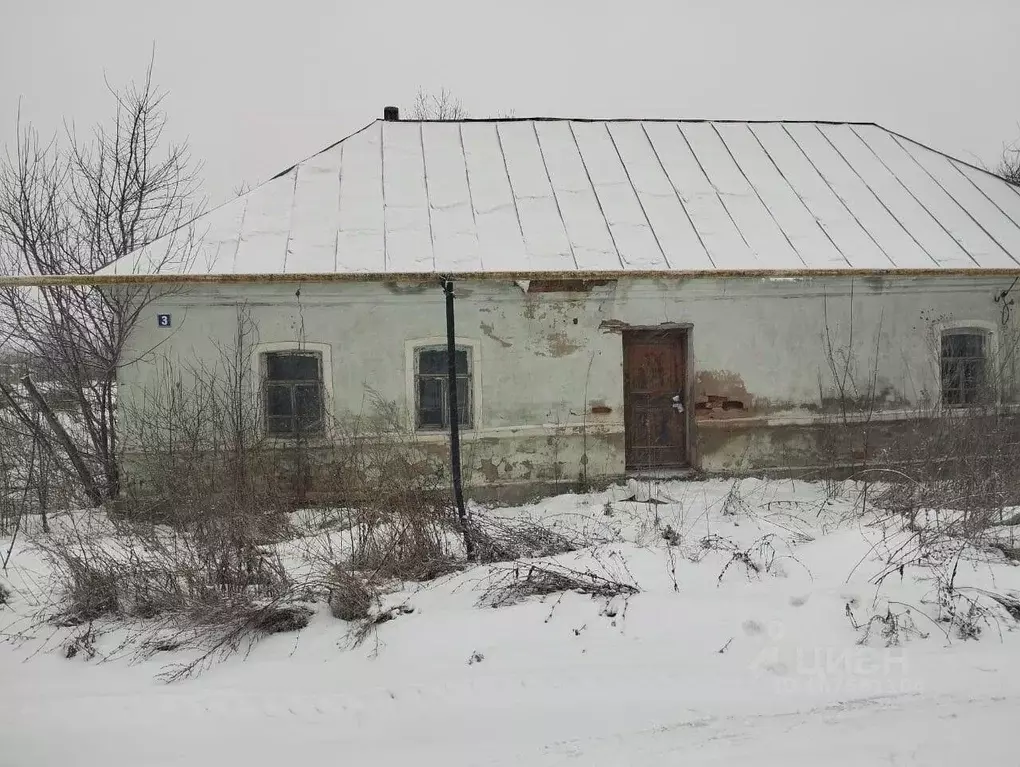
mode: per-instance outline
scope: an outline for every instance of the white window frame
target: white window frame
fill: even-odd
[[[252,364],[253,368],[253,380],[257,382],[256,392],[260,431],[264,437],[285,443],[294,441],[290,437],[269,434],[265,417],[266,404],[265,399],[266,376],[265,355],[269,353],[316,353],[320,354],[323,391],[323,407],[324,425],[322,431],[307,438],[311,441],[329,439],[333,428],[333,390],[334,376],[332,363],[331,344],[319,342],[297,341],[282,341],[256,344],[253,348]]]
[[[419,435],[442,434],[446,433],[437,429],[418,428],[417,405],[417,389],[416,384],[418,360],[418,351],[440,347],[445,350],[448,345],[446,336],[431,336],[405,341],[405,394],[407,406],[408,427]],[[460,426],[461,432],[473,432],[480,429],[480,421],[482,397],[482,389],[480,342],[476,339],[456,337],[455,342],[456,347],[465,349],[469,352],[471,400],[470,426]]]
[[[936,335],[936,375],[939,406],[953,410],[966,409],[973,406],[967,404],[951,405],[945,403],[941,370],[942,362],[942,340],[944,335],[965,334],[969,331],[983,333],[986,338],[986,361],[988,368],[988,373],[993,379],[993,404],[997,406],[1001,404],[1001,388],[998,370],[992,367],[998,364],[998,326],[993,322],[982,320],[953,320],[936,323],[933,328]]]

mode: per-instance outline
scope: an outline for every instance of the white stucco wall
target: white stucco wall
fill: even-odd
[[[992,297],[1009,285],[1010,279],[938,278],[842,278],[772,280],[703,278],[691,280],[630,280],[593,288],[589,293],[525,293],[513,283],[463,282],[456,284],[457,336],[474,346],[475,428],[465,434],[465,461],[473,483],[545,479],[572,480],[585,470],[591,477],[624,472],[622,343],[618,325],[649,326],[672,323],[691,325],[691,367],[701,393],[717,390],[742,400],[747,407],[721,423],[716,418],[697,427],[698,443],[710,444],[709,431],[726,427],[739,442],[741,424],[809,422],[822,404],[829,377],[824,338],[827,323],[834,346],[845,347],[850,335],[851,286],[853,291],[853,340],[860,365],[869,368],[877,354],[878,383],[891,409],[915,404],[922,391],[938,392],[937,371],[926,331],[933,322],[977,322],[1003,336],[1013,331],[1001,325],[1001,307]],[[131,339],[119,377],[121,402],[136,402],[143,389],[157,385],[161,358],[213,366],[220,355],[216,344],[230,343],[237,333],[237,307],[244,305],[258,327],[257,343],[276,347],[301,341],[327,351],[334,416],[344,420],[369,408],[368,389],[406,410],[409,406],[409,345],[446,336],[444,299],[441,287],[360,283],[198,285],[163,296],[147,307]],[[700,451],[699,459],[705,469],[726,469],[734,454],[712,448]],[[157,313],[171,313],[171,328],[158,327]],[[592,405],[609,406],[610,413],[591,413]],[[441,434],[423,437],[442,443]]]

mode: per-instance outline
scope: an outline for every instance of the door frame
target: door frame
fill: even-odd
[[[684,434],[683,455],[680,463],[675,467],[651,470],[653,472],[664,472],[689,470],[696,467],[695,435],[696,421],[694,414],[693,391],[695,378],[692,349],[694,327],[692,323],[666,323],[658,325],[629,325],[621,330],[621,355],[624,440],[624,466],[627,474],[638,474],[643,473],[641,469],[633,469],[627,466],[627,439],[629,403],[627,397],[626,347],[630,338],[652,335],[662,335],[676,338],[681,341],[684,371],[683,380]]]

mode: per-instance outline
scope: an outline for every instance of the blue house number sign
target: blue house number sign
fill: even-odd
[[[157,314],[157,322],[159,327],[163,328],[167,328],[171,327],[171,316],[168,312],[167,314]]]

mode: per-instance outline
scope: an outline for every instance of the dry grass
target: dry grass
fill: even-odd
[[[339,565],[333,565],[329,572],[327,601],[332,615],[340,620],[351,621],[362,620],[368,618],[371,610],[378,601],[378,587],[354,571]]]
[[[161,632],[149,631],[139,643],[139,652],[144,655],[166,650],[198,650],[197,655],[189,661],[168,665],[160,675],[162,680],[170,682],[197,675],[216,662],[224,659],[245,648],[249,650],[262,638],[278,633],[302,630],[310,621],[314,611],[308,606],[288,602],[294,595],[287,595],[278,599],[262,602],[247,600],[229,600],[186,616],[182,621],[164,623]]]
[[[225,540],[219,528],[214,536],[206,537],[206,529],[179,530],[146,527],[122,522],[115,525],[113,534],[85,523],[75,523],[70,531],[36,537],[33,542],[47,561],[59,590],[60,607],[56,619],[61,625],[77,625],[108,617],[150,619],[170,614],[195,617],[215,612],[222,604],[236,604],[244,600],[277,599],[293,587],[278,556],[235,533]]]
[[[67,526],[49,534],[36,536],[31,540],[49,566],[56,592],[54,603],[43,612],[49,620],[63,627],[88,626],[87,630],[72,639],[68,649],[76,655],[94,644],[101,627],[116,620],[132,628],[130,645],[142,656],[166,646],[199,649],[198,659],[168,673],[168,679],[193,674],[217,657],[224,657],[247,641],[307,624],[306,608],[296,604],[299,594],[275,550],[260,540],[266,522],[255,515],[205,515],[180,527],[158,525],[128,517],[109,518],[99,511],[79,517],[69,517]]]
[[[516,563],[495,568],[492,572],[486,586],[478,601],[480,607],[502,607],[517,604],[531,597],[567,592],[573,592],[608,598],[633,595],[640,592],[636,584],[598,573],[590,569],[582,571],[556,563]]]
[[[502,519],[489,516],[473,516],[469,524],[469,532],[474,542],[479,563],[511,562],[518,559],[546,557],[577,551],[587,545],[576,532],[556,529],[549,525],[529,519]]]
[[[451,538],[452,522],[442,519],[438,520],[418,519],[401,512],[380,523],[370,525],[362,532],[352,554],[349,564],[353,569],[371,573],[374,579],[385,578],[412,581],[422,581],[431,580],[456,570],[461,565],[454,553],[454,544]]]
[[[901,476],[889,484],[875,499],[876,503],[909,516],[924,508],[952,509],[963,513],[959,533],[971,536],[990,526],[1008,522],[1009,508],[1020,505],[1020,474],[1016,470],[1020,456],[1020,417],[999,407],[978,408],[962,411],[935,409],[920,413],[909,429],[892,444],[883,457],[890,468],[896,468]]]
[[[709,552],[714,551],[729,555],[717,578],[717,584],[721,585],[725,577],[732,567],[742,570],[749,579],[757,578],[767,574],[781,577],[787,575],[781,564],[785,561],[794,562],[810,576],[811,572],[792,554],[779,554],[775,547],[776,541],[781,540],[776,534],[767,534],[760,537],[747,546],[741,546],[731,539],[715,534],[710,534],[700,540],[700,552],[691,557],[691,561],[698,562]]]
[[[356,621],[353,627],[347,636],[347,645],[352,648],[362,645],[369,636],[375,635],[377,627],[403,615],[407,615],[414,612],[413,608],[405,604],[374,611],[363,619]],[[378,650],[378,638],[377,636],[376,653]]]
[[[171,390],[168,402],[134,420],[145,439],[135,440],[135,476],[140,478],[109,518],[98,512],[71,524],[70,528],[33,540],[52,570],[59,594],[49,618],[64,626],[86,626],[98,632],[107,618],[134,625],[130,646],[143,655],[174,649],[196,650],[196,659],[167,669],[164,679],[186,677],[274,632],[298,630],[309,623],[311,601],[324,601],[335,616],[358,624],[383,622],[389,612],[380,610],[380,592],[396,581],[432,579],[461,565],[463,554],[443,478],[423,450],[408,439],[378,440],[378,423],[364,436],[358,424],[334,428],[332,441],[308,452],[300,445],[277,451],[260,442],[256,426],[239,431],[226,429],[233,401],[211,382],[191,398]],[[301,547],[290,512],[313,487],[327,509],[304,551],[312,570],[298,578],[290,577],[280,557],[280,544]]]
[[[846,609],[846,614],[853,628],[859,632],[858,644],[864,646],[869,645],[877,633],[885,647],[899,646],[905,641],[913,637],[922,638],[927,638],[928,634],[920,630],[913,619],[915,613],[909,606],[901,605],[898,610],[894,611],[891,605],[887,607],[885,612],[873,615],[866,620],[859,623],[853,613],[851,605],[847,604]]]

